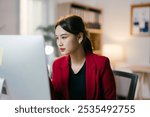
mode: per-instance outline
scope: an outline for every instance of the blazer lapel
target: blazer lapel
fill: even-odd
[[[94,99],[95,94],[95,90],[96,86],[95,88],[96,83],[95,85],[96,78],[95,80],[96,76],[96,67],[92,54],[88,53],[86,56],[86,98],[87,100]]]

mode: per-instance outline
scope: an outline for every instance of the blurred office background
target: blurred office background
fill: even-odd
[[[131,70],[131,72],[135,70],[135,67],[140,69],[143,73],[147,74],[143,77],[148,77],[145,79],[149,79],[150,69],[150,35],[144,36],[131,35],[130,31],[131,27],[131,6],[137,4],[149,4],[150,0],[92,0],[88,0],[84,1],[78,0],[0,0],[0,35],[47,35],[52,39],[44,41],[47,46],[46,51],[47,49],[47,61],[51,68],[53,60],[60,55],[55,44],[53,44],[54,40],[53,30],[52,26],[53,26],[60,15],[60,11],[61,5],[68,3],[70,4],[77,5],[77,7],[81,7],[82,10],[87,8],[91,10],[90,11],[99,13],[99,26],[95,28],[96,27],[89,27],[89,31],[91,35],[94,51],[97,54],[101,55],[105,55],[109,57],[111,61],[112,68],[115,69]],[[150,99],[150,95],[149,80],[145,80],[147,81],[142,81],[145,83],[143,89],[144,90],[141,95],[143,95],[143,99]],[[49,32],[44,31],[45,27]],[[143,66],[143,71],[141,70]],[[146,72],[143,72],[145,70],[146,68]],[[149,22],[150,24],[150,17]]]

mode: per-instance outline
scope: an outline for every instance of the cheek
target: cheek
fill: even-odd
[[[58,47],[58,41],[56,39],[56,43]]]
[[[68,42],[67,46],[68,44],[68,48],[69,50],[76,49],[79,44],[75,39],[73,40],[69,42]]]

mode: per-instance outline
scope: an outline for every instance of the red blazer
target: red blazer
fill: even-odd
[[[107,99],[106,100],[112,99],[116,99],[116,89],[114,77],[112,71],[110,67],[109,59],[103,56],[99,56],[92,53],[88,53],[87,55],[86,53],[86,99],[89,100]],[[61,99],[65,100],[65,99],[69,100],[70,99],[69,94],[69,62],[70,56],[64,56],[54,61],[52,69],[52,78],[50,82],[51,84],[52,99]]]

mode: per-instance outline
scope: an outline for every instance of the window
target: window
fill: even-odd
[[[48,17],[47,12],[48,14],[47,10],[48,0],[20,0],[20,34],[39,34],[39,31],[37,29],[38,27],[42,25],[42,26],[47,25],[47,20],[48,22],[47,15]]]

